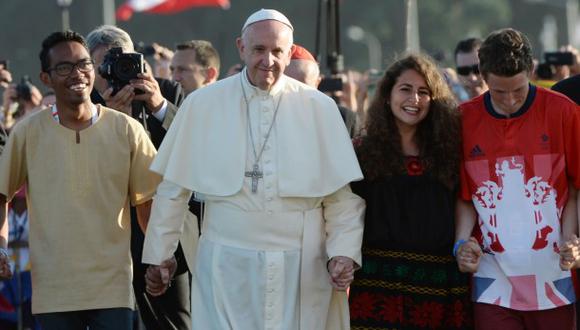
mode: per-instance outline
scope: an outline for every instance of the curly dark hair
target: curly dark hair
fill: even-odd
[[[397,61],[390,66],[381,79],[376,93],[370,105],[368,112],[368,126],[366,132],[357,148],[357,154],[366,179],[373,180],[406,173],[405,158],[403,154],[399,130],[389,103],[391,92],[401,74],[407,70],[414,70],[424,78],[431,94],[431,98],[428,115],[418,124],[415,138],[419,151],[419,155],[426,172],[450,188],[454,188],[458,181],[460,150],[460,117],[454,97],[435,64],[428,56],[421,54],[411,54]]]
[[[480,61],[480,70],[484,78],[487,78],[487,74],[491,73],[503,77],[510,77],[523,72],[531,73],[533,70],[533,57],[531,44],[527,37],[521,32],[511,28],[507,28],[492,32],[484,41],[479,50],[478,54]]]

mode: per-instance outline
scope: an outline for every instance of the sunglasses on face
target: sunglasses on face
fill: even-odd
[[[456,68],[457,73],[462,76],[466,76],[472,73],[476,75],[480,74],[479,67],[476,63],[475,65],[467,66],[460,66]]]

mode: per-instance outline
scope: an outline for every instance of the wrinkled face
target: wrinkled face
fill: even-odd
[[[461,74],[459,69],[458,72],[458,76],[460,81],[465,88],[471,98],[478,96],[484,93],[488,89],[480,73],[473,70],[468,70],[467,74]],[[477,48],[472,51],[467,53],[462,52],[458,52],[456,56],[456,68],[472,68],[475,66],[479,65],[479,59],[477,53]]]
[[[501,77],[488,72],[486,80],[494,109],[499,113],[505,115],[510,115],[518,111],[526,101],[529,89],[529,80],[528,73],[524,71],[510,77]]]
[[[241,59],[247,65],[248,78],[252,84],[263,90],[268,90],[276,83],[283,73],[290,60],[290,56],[292,41],[292,31],[289,27],[282,23],[274,20],[268,20],[255,23],[246,28],[241,38],[237,39],[237,44]]]
[[[180,83],[186,95],[201,87],[205,86],[207,83],[207,70],[196,62],[196,57],[195,50],[191,49],[185,49],[183,50],[177,50],[172,59],[170,67],[172,79]]]
[[[56,66],[64,64],[73,64],[86,63],[91,59],[87,50],[79,42],[62,42],[51,48],[48,54],[50,66],[49,72],[42,72],[40,77],[44,84],[54,90],[57,103],[72,106],[78,105],[90,101],[90,94],[92,90],[95,77],[94,68],[89,65],[84,65],[85,69],[91,69],[87,72],[82,72],[76,65],[70,73],[64,76],[58,74],[54,69]]]
[[[399,76],[390,94],[389,104],[399,130],[408,129],[415,129],[418,124],[426,117],[429,111],[431,99],[431,92],[424,79],[416,70],[408,69]]]
[[[108,87],[107,81],[98,74],[98,69],[102,63],[106,54],[111,47],[106,46],[102,45],[95,48],[91,55],[95,63],[95,87],[100,94],[103,94]]]

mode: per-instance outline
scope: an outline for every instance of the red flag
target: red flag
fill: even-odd
[[[158,14],[172,14],[186,10],[195,7],[220,7],[226,9],[230,6],[229,0],[127,0],[122,6],[117,9],[116,13],[116,17],[118,20],[125,21],[129,20],[132,16],[134,12],[144,12]]]

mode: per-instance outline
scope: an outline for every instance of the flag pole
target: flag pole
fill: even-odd
[[[62,31],[66,31],[70,29],[70,23],[69,8],[72,2],[72,0],[57,0],[57,5],[60,7],[61,11],[61,17]]]
[[[108,25],[116,25],[115,12],[115,0],[103,0],[103,24]]]
[[[417,4],[417,0],[406,0],[406,52],[416,52],[420,51],[419,30],[418,11]]]

